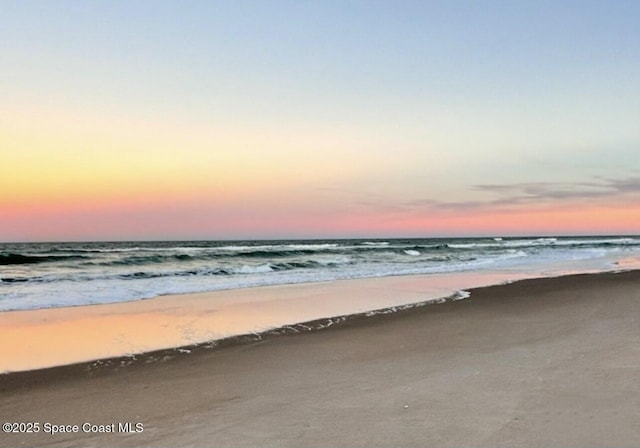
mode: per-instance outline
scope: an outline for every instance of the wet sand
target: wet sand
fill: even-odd
[[[640,271],[626,273],[571,276],[553,279],[525,280],[511,284],[473,290],[470,298],[369,317],[355,316],[321,330],[236,338],[212,348],[204,346],[182,351],[167,350],[126,358],[0,376],[0,416],[3,422],[39,422],[41,430],[35,434],[0,434],[0,446],[222,446],[226,447],[335,446],[565,446],[638,446],[640,432]],[[103,429],[126,422],[143,424],[141,433],[77,433],[52,435],[43,432],[44,423],[102,425]]]
[[[270,286],[156,297],[152,299],[106,304],[6,312],[0,313],[0,372],[12,372],[38,369],[189,345],[246,334],[262,332],[271,329],[330,316],[339,316],[442,298],[454,294],[458,288],[490,285],[516,278],[519,274],[487,273],[455,273],[433,276],[423,275],[343,280],[339,281]]]

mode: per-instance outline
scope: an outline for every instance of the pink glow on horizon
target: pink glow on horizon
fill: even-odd
[[[7,207],[0,208],[3,218],[0,224],[0,234],[5,241],[51,240],[206,239],[364,237],[511,235],[578,234],[639,234],[640,207],[568,206],[561,209],[551,207],[505,211],[480,210],[428,211],[405,213],[366,209],[338,210],[321,203],[307,205],[252,201],[248,207],[230,197],[220,201],[162,201],[152,198],[145,202],[135,199],[127,202],[109,201],[92,203],[80,202],[41,206],[33,204],[15,208]]]

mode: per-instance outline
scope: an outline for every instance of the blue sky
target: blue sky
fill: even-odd
[[[640,137],[640,2],[539,1],[523,2],[256,1],[234,2],[0,1],[0,94],[3,98],[4,146],[15,166],[29,166],[25,158],[36,161],[37,173],[47,172],[46,158],[87,150],[96,156],[69,170],[93,169],[92,163],[115,165],[120,160],[125,178],[132,151],[139,155],[160,154],[168,166],[176,163],[172,157],[192,157],[195,166],[205,164],[215,152],[237,176],[216,190],[203,179],[198,207],[210,207],[210,216],[235,214],[215,200],[220,188],[248,204],[265,204],[264,192],[278,196],[277,213],[252,205],[251,216],[267,216],[271,230],[245,229],[240,236],[269,236],[297,215],[313,213],[336,224],[330,235],[358,233],[345,215],[361,212],[363,221],[376,216],[389,224],[378,232],[416,233],[420,226],[402,227],[410,218],[421,222],[426,231],[444,231],[429,224],[430,203],[452,204],[470,220],[480,209],[490,215],[507,190],[482,188],[488,184],[514,188],[544,183],[543,191],[572,190],[572,195],[552,194],[553,204],[543,194],[526,206],[554,208],[559,201],[575,207],[580,196],[599,210],[612,202],[624,206],[637,203],[638,191],[611,189],[606,185],[637,184]],[[157,183],[161,188],[166,170],[129,173],[146,184],[133,190]],[[5,189],[32,189],[28,171],[5,179]],[[85,214],[61,206],[58,212],[91,222]],[[179,228],[174,236],[202,235],[203,229]],[[211,229],[211,235],[232,235],[234,225]],[[28,238],[37,236],[14,226],[5,231]],[[18,130],[43,137],[37,144],[22,137]],[[323,231],[312,226],[302,235],[311,236]],[[121,210],[105,211],[117,223]],[[310,205],[290,192],[304,191]],[[178,142],[200,138],[186,149]],[[114,202],[104,188],[99,199]],[[172,200],[179,204],[194,198],[178,196]],[[4,207],[15,214],[15,206],[5,200]],[[277,236],[297,233],[293,226]],[[83,189],[81,180],[67,188]],[[47,147],[47,137],[61,145]],[[600,197],[593,188],[610,192]],[[411,204],[428,204],[417,211]]]

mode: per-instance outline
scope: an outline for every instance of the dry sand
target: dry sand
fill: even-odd
[[[214,349],[200,347],[187,354],[168,350],[130,359],[116,359],[98,366],[91,363],[0,376],[0,419],[4,422],[38,422],[42,430],[36,434],[0,434],[0,446],[215,446],[228,447],[477,446],[638,447],[640,440],[640,271],[616,274],[584,275],[526,281],[475,290],[469,299],[416,308],[392,314],[353,318],[324,330],[265,337],[258,341],[234,340]],[[45,434],[42,429],[44,424],[108,424],[121,422],[143,423],[144,432],[133,434]]]

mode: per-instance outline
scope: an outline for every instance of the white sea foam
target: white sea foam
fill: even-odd
[[[242,274],[246,274],[263,273],[272,272],[273,270],[272,266],[268,264],[261,264],[259,265],[245,265],[233,270],[236,272]]]
[[[472,294],[468,291],[464,290],[458,290],[452,298],[452,300],[456,300],[454,301],[466,299],[470,297],[471,295]]]
[[[312,262],[313,261],[321,265],[327,266],[334,265],[343,265],[351,263],[351,258],[348,256],[334,256],[332,257],[325,257],[319,258],[321,257],[312,258]]]

